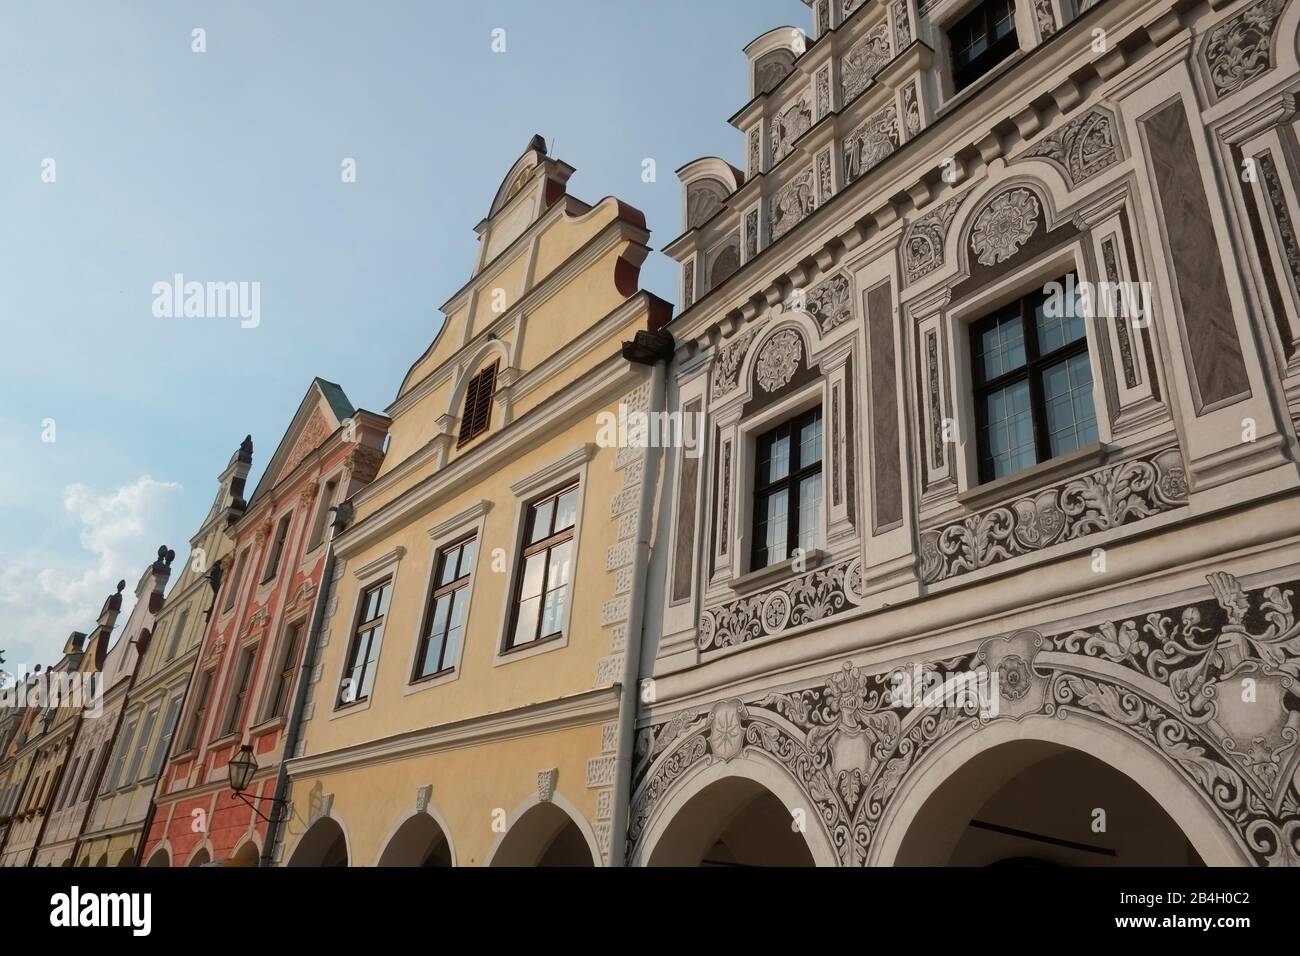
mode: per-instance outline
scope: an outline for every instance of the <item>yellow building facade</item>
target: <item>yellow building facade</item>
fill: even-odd
[[[641,213],[611,197],[589,206],[565,191],[573,168],[547,154],[545,143],[536,136],[508,173],[478,228],[480,246],[472,279],[442,307],[446,318],[431,347],[411,366],[390,409],[390,444],[375,482],[353,497],[351,524],[334,536],[331,580],[309,649],[310,684],[300,705],[297,741],[286,767],[290,803],[273,856],[281,865],[605,865],[623,860],[623,845],[609,835],[624,832],[635,703],[634,664],[658,449],[632,446],[613,423],[661,407],[669,305],[636,287],[649,236]]]

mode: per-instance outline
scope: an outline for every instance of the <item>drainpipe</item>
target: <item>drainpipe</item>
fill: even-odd
[[[307,642],[303,655],[298,682],[290,715],[284,749],[278,770],[271,817],[258,867],[271,867],[275,844],[280,837],[280,828],[285,816],[289,786],[287,762],[294,757],[302,732],[302,714],[306,706],[310,688],[310,676],[317,663],[317,652],[326,609],[333,592],[335,559],[333,539],[351,519],[352,507],[349,502],[331,508],[335,515],[322,574],[322,583],[317,595]]]
[[[648,576],[655,500],[659,477],[659,461],[663,453],[652,441],[646,451],[641,493],[632,589],[629,595],[628,635],[620,694],[619,722],[615,772],[615,789],[611,815],[610,866],[626,866],[628,848],[627,829],[633,770],[632,763],[639,688],[638,683],[642,645],[645,595]],[[656,349],[657,354],[651,368],[650,411],[660,411],[665,399],[665,385],[672,349],[670,336],[666,345]],[[638,340],[646,334],[638,332]]]

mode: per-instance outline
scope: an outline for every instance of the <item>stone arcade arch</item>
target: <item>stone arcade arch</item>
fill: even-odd
[[[256,841],[248,838],[228,860],[225,865],[233,867],[257,867],[259,863],[260,851]]]
[[[331,817],[322,817],[310,826],[300,839],[287,865],[293,867],[345,867],[349,865],[349,856],[347,840],[343,830],[339,823]]]
[[[171,864],[167,849],[160,847],[152,855],[146,865],[148,867],[167,867]]]
[[[440,868],[454,866],[454,856],[449,837],[444,826],[428,812],[419,812],[410,816],[398,826],[385,844],[376,865],[382,867]]]
[[[125,867],[131,867],[135,866],[135,853],[134,849],[125,849],[115,865],[120,868]]]
[[[1205,801],[1165,761],[1101,721],[1073,714],[1067,718],[999,722],[957,735],[925,756],[905,779],[886,812],[868,858],[868,865],[977,865],[1002,862],[1018,856],[1030,862],[1100,865],[1249,865],[1250,861]],[[1076,824],[1065,840],[1118,851],[1112,856],[1030,840],[981,827],[970,828],[970,820],[1006,827],[1019,808],[1026,808],[1025,826],[1008,828],[1037,833],[1052,825],[1051,808],[1028,809],[1027,795],[1061,785],[1060,777],[1070,778],[1064,789],[1082,787],[1078,806],[1064,811],[1086,814],[1082,831]],[[1087,825],[1096,804],[1107,810],[1107,834],[1092,834]],[[985,814],[1003,819],[982,820]]]
[[[837,866],[837,854],[813,807],[781,767],[751,752],[729,761],[710,764],[685,777],[655,813],[638,844],[633,861],[635,865],[666,866],[720,865],[725,866]]]
[[[599,865],[600,855],[593,833],[581,814],[555,793],[551,801],[543,802],[533,797],[509,817],[513,822],[509,829],[498,841],[488,858],[488,865],[510,867],[589,867]]]
[[[211,857],[207,847],[201,848],[192,856],[187,864],[187,867],[200,867],[205,865],[210,862]]]

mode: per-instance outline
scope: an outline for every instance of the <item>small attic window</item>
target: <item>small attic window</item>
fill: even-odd
[[[495,383],[499,364],[499,360],[482,369],[470,379],[466,392],[459,434],[458,447],[465,445],[481,434],[487,431],[490,425],[492,396],[495,390]]]

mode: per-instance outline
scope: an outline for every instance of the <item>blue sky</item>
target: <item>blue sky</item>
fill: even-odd
[[[340,383],[356,405],[383,411],[409,365],[433,338],[442,304],[468,277],[477,242],[474,232],[503,176],[536,131],[576,170],[569,190],[590,202],[612,193],[646,211],[656,250],[680,232],[680,193],[674,170],[698,156],[719,155],[742,166],[742,138],[725,121],[748,96],[743,45],[772,27],[810,23],[800,0],[374,0],[366,2],[140,0],[132,2],[42,0],[0,7],[0,217],[0,463],[0,644],[12,670],[55,661],[70,630],[88,630],[103,599],[120,577],[132,588],[160,542],[174,547],[181,559],[216,490],[215,477],[246,432],[254,435],[256,479],[314,374]],[[244,330],[236,319],[155,318],[152,285],[177,273],[199,280],[261,282],[261,324]],[[643,286],[670,300],[677,298],[672,264],[655,252],[642,271]],[[642,160],[656,159],[658,182],[641,181]],[[341,183],[343,159],[356,160],[357,182]],[[193,29],[206,30],[206,53],[191,52]],[[496,28],[505,29],[506,53],[490,49]],[[46,159],[54,160],[54,183],[41,181]]]

